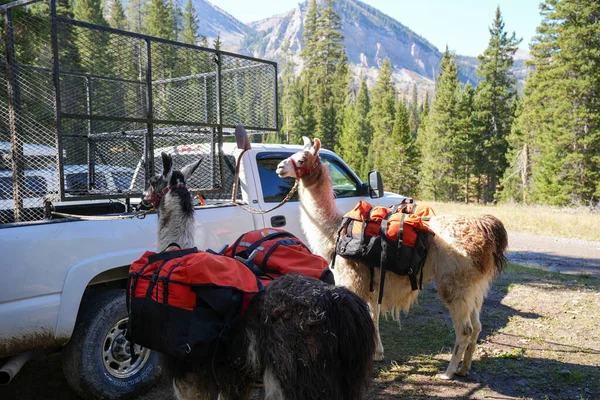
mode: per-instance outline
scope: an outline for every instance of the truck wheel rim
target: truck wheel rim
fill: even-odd
[[[127,378],[132,376],[139,372],[145,365],[150,355],[151,351],[136,344],[132,345],[125,338],[128,318],[119,321],[109,329],[105,338],[103,348],[103,360],[105,367],[109,374],[117,378]]]

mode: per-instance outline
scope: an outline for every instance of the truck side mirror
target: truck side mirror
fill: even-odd
[[[368,176],[370,191],[370,198],[380,198],[384,196],[384,192],[382,179],[380,173],[377,171],[371,171]]]

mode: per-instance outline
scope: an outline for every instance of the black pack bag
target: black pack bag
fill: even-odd
[[[194,248],[160,253],[147,252],[130,267],[127,295],[129,321],[126,339],[147,348],[171,355],[183,360],[205,361],[213,359],[217,356],[218,350],[226,346],[230,331],[243,312],[244,307],[252,296],[262,290],[262,285],[256,277],[245,265],[234,259],[213,253],[198,251]]]
[[[370,290],[374,292],[373,283],[374,268],[378,266],[381,270],[379,303],[383,294],[383,286],[385,279],[385,271],[388,270],[402,276],[408,276],[413,290],[421,289],[422,285],[422,270],[429,247],[434,234],[428,225],[429,218],[435,214],[429,206],[417,206],[411,198],[406,198],[400,203],[391,207],[374,206],[361,200],[353,210],[344,215],[338,234],[333,262],[334,264],[336,255],[346,258],[357,260],[366,264],[370,267],[371,277]]]

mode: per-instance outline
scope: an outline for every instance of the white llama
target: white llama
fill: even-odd
[[[423,269],[423,283],[427,284],[435,278],[437,293],[450,311],[456,335],[455,347],[449,364],[445,373],[439,376],[444,379],[451,379],[454,374],[467,375],[470,368],[477,340],[481,330],[480,313],[483,301],[495,276],[501,272],[507,263],[504,253],[507,246],[507,234],[501,221],[490,215],[478,217],[437,216],[430,219],[430,226],[435,233]],[[284,160],[277,166],[277,172],[280,177],[300,178],[299,190],[301,226],[313,251],[329,260],[334,251],[337,234],[344,215],[336,205],[330,174],[327,166],[321,163],[319,155],[320,140],[315,137],[313,146],[308,138],[304,137],[304,149]],[[379,267],[373,275],[375,292],[370,292],[370,269],[359,262],[337,256],[335,264],[334,273],[336,284],[346,287],[358,294],[369,303],[376,330],[376,360],[382,360],[384,355],[378,326],[380,312],[389,313],[398,321],[401,311],[407,311],[417,298],[419,291],[413,291],[408,277],[387,272],[382,303],[378,308]],[[462,366],[458,368],[462,358]]]
[[[265,398],[275,400],[358,400],[362,398],[370,381],[372,361],[375,348],[374,337],[375,329],[366,304],[360,297],[348,290],[300,275],[287,275],[268,284],[264,291],[254,296],[244,314],[232,328],[227,349],[209,365],[205,363],[184,362],[168,356],[167,368],[173,380],[174,391],[178,399],[205,399],[214,400],[247,399],[253,383],[258,380],[264,382]],[[151,179],[144,198],[156,204],[159,214],[157,250],[162,251],[173,243],[193,248],[194,212],[191,195],[184,183],[198,166],[200,162],[187,166],[180,171],[173,171],[171,155],[162,153],[163,173]]]

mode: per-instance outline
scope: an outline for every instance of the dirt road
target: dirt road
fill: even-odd
[[[600,279],[600,242],[595,242],[576,239],[561,238],[546,236],[539,236],[514,232],[509,232],[509,260],[514,263],[525,264],[531,264],[542,267],[551,271],[569,274],[582,274],[594,276]]]
[[[513,232],[509,232],[509,253],[508,257],[511,262],[527,265],[534,265],[557,272],[568,274],[584,274],[600,278],[600,242],[593,242],[581,240],[539,236]],[[78,399],[66,382],[62,374],[61,355],[58,353],[28,362],[9,386],[0,386],[0,400],[48,400],[52,399],[71,400]],[[161,385],[148,394],[137,398],[141,400],[170,400],[175,399],[168,385]],[[382,399],[391,399],[396,396],[388,396],[383,392],[378,394],[373,398]]]

